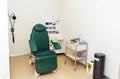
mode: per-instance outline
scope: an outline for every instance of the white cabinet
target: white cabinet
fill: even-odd
[[[64,52],[64,44],[65,44],[62,36],[58,34],[49,34],[50,45],[50,49],[54,50],[56,53],[57,54],[65,53]],[[55,50],[52,43],[51,44],[51,39],[55,39],[58,40],[61,46],[61,49],[59,49]]]
[[[48,21],[50,22],[44,22],[44,26],[45,25],[49,35],[50,45],[50,50],[51,48],[53,51],[53,48],[56,53],[57,54],[64,53],[64,47],[63,38],[61,34],[61,26],[60,21],[56,21],[52,22]],[[51,42],[51,39],[55,39],[58,40],[61,46],[61,49],[55,50]]]
[[[65,53],[65,64],[66,62],[66,57],[68,57],[72,59],[73,61],[74,59],[74,70],[76,70],[76,62],[80,60],[84,60],[85,61],[84,65],[86,66],[87,56],[88,45],[86,44],[80,44],[68,42],[66,42]]]

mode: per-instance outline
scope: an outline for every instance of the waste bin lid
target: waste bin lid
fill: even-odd
[[[105,54],[101,53],[95,53],[95,57],[100,58],[104,58],[105,56]]]

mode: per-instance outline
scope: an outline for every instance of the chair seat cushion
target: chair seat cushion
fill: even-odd
[[[49,55],[54,54],[56,53],[52,50],[48,49],[44,50],[37,50],[39,51],[32,53],[36,56],[40,56],[43,55],[41,56],[45,55]]]

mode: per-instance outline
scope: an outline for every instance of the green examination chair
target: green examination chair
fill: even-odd
[[[29,42],[30,49],[31,51],[31,55],[29,61],[30,64],[33,64],[33,61],[35,62],[35,68],[36,68],[35,72],[35,76],[39,75],[43,73],[52,72],[56,70],[57,66],[57,58],[56,53],[52,50],[50,50],[49,45],[49,41],[48,32],[46,31],[46,27],[44,25],[40,24],[36,24],[33,28],[31,34]],[[34,60],[31,58],[33,58],[32,56],[36,57],[35,58]]]

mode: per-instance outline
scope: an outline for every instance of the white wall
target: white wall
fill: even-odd
[[[73,37],[79,37],[83,39],[81,40],[85,40],[88,42],[89,46],[88,55],[88,59],[93,59],[94,55],[94,53],[98,52],[103,53],[106,55],[105,66],[105,75],[111,78],[112,79],[118,79],[119,64],[120,58],[119,60],[120,47],[119,49],[120,43],[120,5],[120,1],[118,0],[59,0],[61,1],[60,8],[60,19],[62,23],[62,31],[66,39],[69,39]]]
[[[46,21],[54,21],[59,20],[59,0],[8,0],[8,10],[10,10],[10,12],[14,12],[15,13],[17,17],[15,25],[15,44],[13,44],[11,39],[11,37],[12,39],[11,34],[9,30],[9,41],[10,45],[9,43],[10,49],[10,55],[20,55],[30,53],[29,45],[28,42],[33,25],[35,25],[37,23],[42,23]],[[9,22],[9,26],[10,28],[10,24]]]
[[[8,28],[7,13],[7,0],[0,0],[0,55],[1,53],[0,58],[0,79],[10,79],[9,64],[9,54],[8,39]]]
[[[120,62],[119,65],[119,70],[118,79],[120,79]]]

